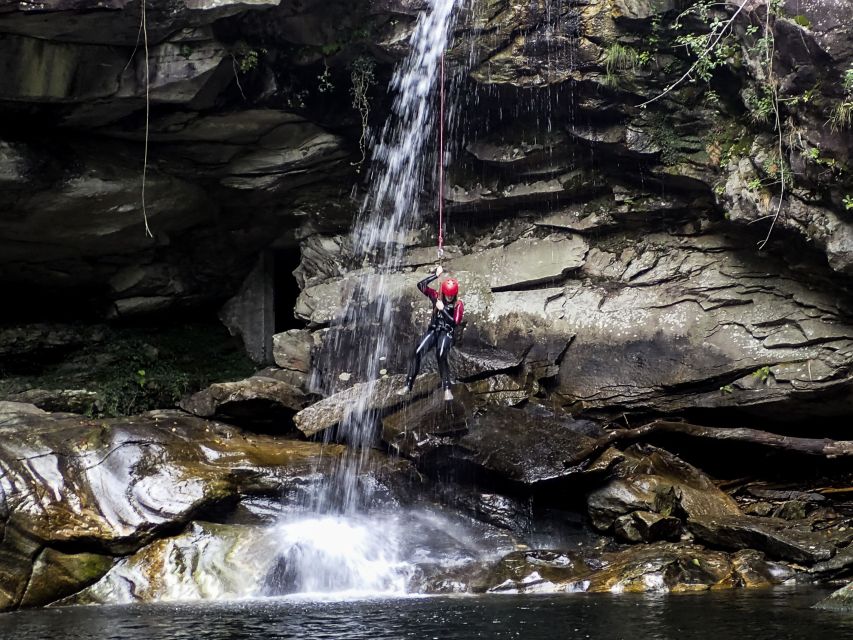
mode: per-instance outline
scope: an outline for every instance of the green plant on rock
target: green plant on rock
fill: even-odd
[[[318,81],[318,91],[321,93],[329,93],[334,91],[334,85],[332,81],[331,70],[324,59],[324,71],[317,77]]]
[[[843,197],[842,202],[844,206],[845,210],[850,211],[848,210],[853,210],[853,195],[848,194]]]
[[[604,85],[611,87],[618,86],[619,72],[629,70],[635,70],[640,64],[640,56],[634,48],[615,42],[605,50],[603,59],[605,68],[605,72]]]
[[[842,87],[844,91],[844,95],[841,101],[833,107],[829,121],[831,128],[836,131],[853,128],[853,65],[845,73],[842,79]]]
[[[375,63],[373,59],[366,56],[361,56],[354,59],[350,66],[351,74],[351,87],[350,92],[352,99],[352,106],[359,114],[361,122],[361,135],[359,141],[359,147],[361,154],[360,160],[353,164],[360,173],[367,154],[367,139],[369,128],[370,105],[369,92],[370,88],[376,84],[375,73]]]
[[[259,63],[260,56],[267,53],[266,48],[254,48],[244,41],[240,40],[233,45],[231,53],[232,59],[236,70],[243,74],[248,73],[256,69]]]
[[[847,130],[853,128],[853,99],[842,101],[834,107],[831,113],[829,124],[834,131]]]
[[[727,384],[720,387],[720,390],[721,394],[726,395],[733,393],[734,389],[732,385],[731,384]]]
[[[776,105],[774,101],[774,95],[771,90],[766,87],[762,86],[758,92],[750,88],[744,89],[744,102],[748,110],[749,116],[752,121],[758,123],[769,123],[775,115]]]
[[[769,366],[763,366],[752,373],[752,376],[758,379],[762,383],[766,383],[770,375],[771,371]]]
[[[797,15],[792,18],[794,23],[808,30],[811,26],[811,22],[806,16],[802,15]]]
[[[777,135],[777,155],[783,158],[785,137],[779,92],[780,83],[774,71],[773,63],[776,44],[773,30],[776,19],[781,17],[783,0],[769,0],[763,15],[756,11],[749,15],[750,24],[736,32],[739,17],[756,6],[751,0],[719,3],[708,0],[695,0],[673,21],[672,28],[678,34],[674,40],[685,50],[692,61],[686,70],[657,95],[639,105],[642,109],[663,98],[684,83],[700,81],[709,83],[717,69],[725,66],[740,67],[741,58],[746,60],[756,87],[744,92],[744,101],[752,121],[772,125]],[[765,217],[772,219],[765,237],[758,245],[759,249],[764,248],[769,240],[783,207],[786,185],[791,181],[784,173],[787,168],[784,162],[779,162],[777,183],[779,191],[774,212]]]

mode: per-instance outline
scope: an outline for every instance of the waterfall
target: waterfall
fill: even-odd
[[[431,0],[418,18],[410,42],[410,53],[396,68],[390,88],[395,94],[392,111],[379,136],[373,155],[369,180],[370,188],[353,227],[352,244],[357,263],[373,268],[362,276],[362,285],[368,292],[378,292],[373,303],[365,308],[358,293],[348,300],[337,323],[338,328],[356,325],[368,328],[357,345],[334,344],[326,353],[346,355],[346,368],[354,380],[368,380],[374,384],[394,340],[389,277],[400,267],[407,238],[419,222],[420,192],[435,163],[428,161],[436,130],[436,101],[442,57],[452,32],[458,0]],[[337,431],[337,438],[349,444],[349,451],[310,506],[311,517],[285,521],[272,532],[279,538],[280,560],[271,585],[272,592],[343,594],[405,594],[415,566],[401,558],[401,540],[405,529],[396,518],[383,513],[369,520],[362,515],[371,499],[372,489],[359,482],[374,436],[375,418],[367,407],[372,387],[358,401]],[[326,363],[324,369],[338,372],[344,369],[339,362]],[[335,391],[334,386],[314,380],[327,393]]]

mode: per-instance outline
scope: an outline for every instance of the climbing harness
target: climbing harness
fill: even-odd
[[[445,54],[442,52],[440,60],[440,95],[439,118],[438,169],[439,193],[439,200],[438,205],[439,215],[438,238],[438,260],[440,265],[443,256],[443,249],[444,237],[443,233],[444,219],[444,157],[445,153],[444,146],[445,108]]]

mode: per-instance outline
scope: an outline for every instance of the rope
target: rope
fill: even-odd
[[[438,240],[438,259],[441,260],[443,256],[443,249],[444,237],[443,233],[444,225],[444,139],[445,117],[445,56],[442,52],[440,63],[440,98],[439,121],[438,177],[439,183],[439,201],[438,205],[439,215]]]

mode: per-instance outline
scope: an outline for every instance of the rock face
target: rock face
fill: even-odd
[[[3,515],[3,542],[0,546],[0,608],[50,603],[99,579],[114,564],[116,556],[128,554],[210,509],[238,501],[241,496],[264,494],[280,496],[289,487],[303,492],[329,472],[344,448],[244,434],[239,429],[174,412],[154,412],[125,419],[97,421],[43,412],[30,405],[4,403],[0,409],[0,465],[2,469],[0,511]]]
[[[762,3],[752,3],[733,25],[732,61],[714,69],[714,83],[682,83],[642,110],[635,106],[661,93],[692,64],[677,38],[702,30],[698,19],[671,29],[677,9],[672,2],[590,2],[550,8],[539,2],[523,6],[501,1],[475,4],[460,13],[449,62],[466,78],[459,99],[460,124],[445,191],[452,216],[445,267],[461,279],[470,320],[452,362],[460,380],[479,383],[500,404],[517,405],[538,394],[570,411],[602,415],[732,409],[789,419],[849,413],[851,336],[849,199],[853,188],[848,159],[853,139],[845,126],[834,132],[824,124],[853,99],[844,83],[851,54],[848,12],[839,2],[820,10],[792,5],[765,22]],[[416,5],[393,2],[368,8],[308,2],[291,8],[253,2],[151,9],[151,118],[146,210],[156,237],[143,235],[139,199],[144,77],[139,56],[131,57],[139,6],[117,4],[109,11],[77,13],[88,4],[15,7],[0,18],[0,58],[10,62],[0,93],[4,109],[28,114],[20,135],[0,142],[0,202],[8,213],[0,224],[0,282],[91,299],[94,315],[123,317],[220,302],[235,294],[263,250],[301,245],[296,314],[313,332],[289,335],[277,350],[285,368],[308,376],[335,351],[341,369],[318,372],[326,383],[352,368],[347,353],[365,337],[334,323],[343,302],[355,298],[368,307],[375,302],[370,261],[354,259],[346,233],[355,207],[345,196],[356,182],[352,161],[361,131],[350,94],[353,57],[374,54],[376,81],[384,81],[389,62],[402,53]],[[422,329],[426,311],[409,270],[432,263],[432,226],[411,237],[402,272],[389,275],[383,292],[396,301],[398,336],[386,357],[389,374],[403,372],[411,341]],[[776,52],[770,72],[755,57],[746,23],[769,25]],[[780,86],[781,146],[760,100],[767,85]],[[61,62],[38,84],[27,70],[47,59]],[[758,251],[772,215],[776,217],[771,242]],[[388,107],[371,94],[377,121]]]
[[[616,552],[608,552],[598,555],[586,555],[582,553],[546,551],[517,552],[503,558],[488,579],[490,592],[503,593],[609,592],[614,593],[679,593],[742,587],[759,587],[779,584],[793,574],[786,567],[765,561],[760,554],[743,553],[732,556],[721,552],[709,551],[693,545],[657,543]]]
[[[263,580],[275,563],[274,543],[262,528],[234,525],[219,525],[208,523],[193,523],[187,532],[179,536],[158,540],[133,555],[118,561],[114,567],[95,584],[66,599],[62,604],[128,603],[139,602],[238,598],[258,593],[263,585]]]
[[[412,394],[397,396],[413,345],[427,323],[429,307],[414,286],[435,260],[433,220],[403,239],[406,257],[394,273],[353,251],[349,233],[364,175],[359,141],[392,110],[393,92],[384,98],[390,64],[402,54],[419,2],[170,2],[148,7],[148,58],[137,51],[140,3],[52,0],[9,6],[0,13],[0,112],[16,127],[0,132],[0,281],[9,300],[0,333],[0,375],[28,368],[32,355],[60,360],[79,345],[105,343],[105,321],[220,308],[229,325],[251,332],[257,361],[267,361],[269,343],[277,367],[239,382],[217,384],[183,401],[187,414],[165,411],[105,422],[0,401],[0,608],[46,604],[68,597],[84,603],[182,595],[183,584],[203,595],[189,568],[216,583],[215,594],[246,593],[247,586],[216,582],[217,568],[233,554],[247,557],[252,581],[267,571],[264,543],[238,527],[196,521],[249,495],[307,491],[342,456],[343,448],[255,435],[204,418],[244,422],[309,438],[362,418],[378,443],[432,474],[459,469],[489,486],[464,498],[470,513],[516,535],[533,528],[535,498],[564,499],[554,488],[577,482],[591,523],[599,532],[634,545],[578,554],[555,550],[520,551],[468,582],[493,591],[680,591],[775,584],[793,575],[779,560],[807,566],[810,577],[847,576],[851,566],[849,526],[836,514],[821,521],[813,498],[758,496],[742,509],[703,472],[659,448],[598,449],[592,446],[616,420],[695,412],[715,420],[788,422],[821,438],[825,418],[847,419],[853,409],[853,227],[851,9],[845,2],[785,3],[781,12],[750,1],[734,21],[718,64],[697,70],[687,41],[734,15],[728,7],[676,21],[685,6],[666,0],[475,2],[462,9],[447,59],[458,88],[447,152],[447,272],[460,280],[467,317],[451,356],[456,401],[439,400],[431,356]],[[299,246],[298,299],[279,283],[274,296],[303,326],[271,336],[278,318],[253,326],[247,274],[277,253]],[[355,348],[374,349],[375,326],[341,317],[351,301],[369,318],[381,295],[391,300],[394,335],[375,380],[358,379]],[[52,409],[92,413],[94,385],[15,389],[12,397]],[[358,110],[358,67],[371,111]],[[144,368],[133,366],[128,384],[145,386]],[[770,67],[755,52],[772,37]],[[420,209],[430,209],[435,189],[426,184]],[[173,583],[154,569],[166,563],[180,579]],[[672,85],[685,72],[697,81]]]

